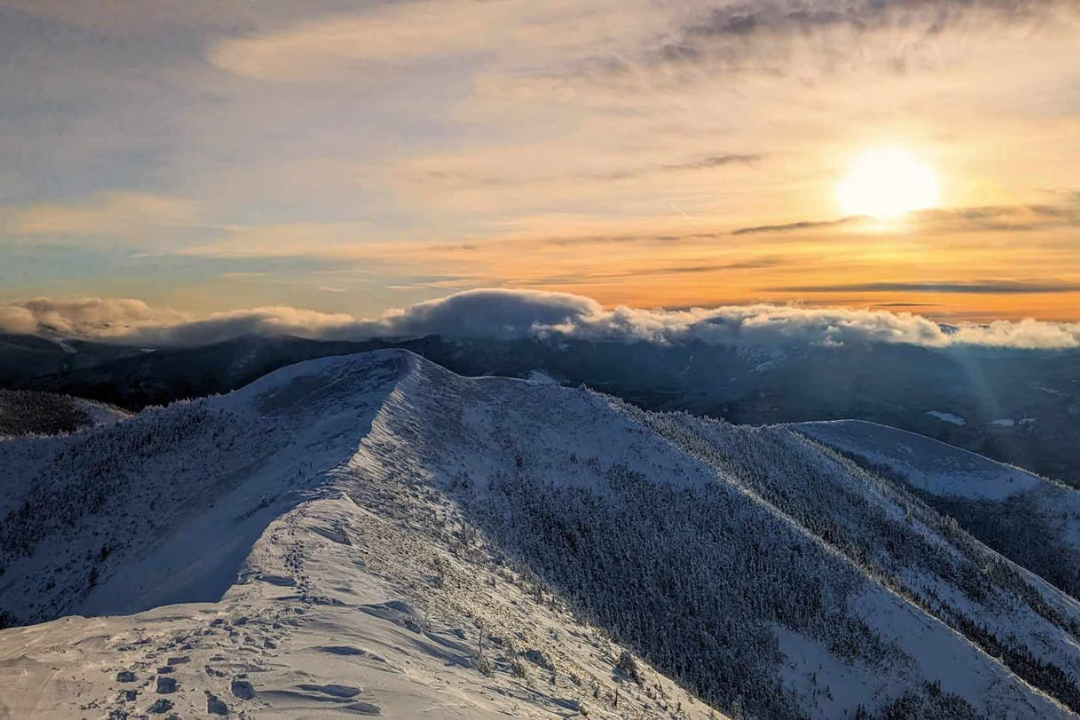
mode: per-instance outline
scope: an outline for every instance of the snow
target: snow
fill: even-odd
[[[927,411],[926,414],[948,423],[960,426],[966,425],[966,420],[962,417],[951,413],[938,411]]]
[[[558,380],[542,370],[534,369],[529,372],[527,379],[531,382],[542,384],[556,385],[560,384]]]
[[[1036,421],[1036,418],[1025,417],[1018,420],[1009,418],[997,419],[990,422],[991,425],[1003,427],[1013,427],[1017,425],[1026,426],[1034,425]]]
[[[975,454],[917,434],[863,421],[830,421],[799,424],[799,431],[842,451],[854,453],[871,463],[887,466],[903,473],[905,480],[916,488],[938,495],[946,495],[975,499],[1003,499],[1040,486],[1042,480],[1017,468],[1001,464]]]
[[[288,600],[289,590],[269,581],[255,581],[219,603],[162,607],[137,616],[94,619],[70,618],[2,633],[0,645],[0,717],[80,717],[80,708],[142,712],[164,698],[181,717],[205,717],[212,697],[233,712],[252,712],[259,718],[321,717],[330,712],[359,716],[467,718],[552,717],[573,701],[538,677],[536,690],[525,683],[487,679],[474,669],[475,637],[460,640],[453,627],[431,619],[426,629],[413,630],[409,621],[422,622],[388,585],[346,568],[324,579],[350,591],[350,605],[302,607]],[[170,667],[178,690],[162,695],[154,686],[161,667]],[[113,699],[128,688],[138,693],[134,700]],[[135,682],[117,682],[119,672],[133,672]]]
[[[90,418],[90,427],[105,427],[113,425],[130,417],[131,413],[112,405],[81,399],[74,399],[75,406]]]
[[[967,509],[976,523],[966,528],[981,539],[985,539],[1010,558],[1036,572],[1042,572],[1045,584],[1055,582],[1073,596],[1063,601],[1069,608],[1080,595],[1080,585],[1070,582],[1080,569],[1080,491],[1021,470],[913,433],[862,421],[834,421],[796,425],[799,432],[843,453],[870,468],[888,468],[895,480],[915,488],[932,502],[941,501],[953,511]],[[935,595],[948,595],[951,590],[935,586]],[[1004,635],[1014,630],[1007,624],[999,627]],[[922,584],[935,584],[924,579]]]
[[[187,437],[184,452],[144,464],[143,483],[125,498],[124,514],[159,515],[104,562],[101,582],[67,611],[82,615],[0,632],[0,717],[76,717],[145,712],[164,699],[179,716],[205,716],[211,707],[272,718],[314,717],[333,711],[362,716],[466,718],[570,717],[586,706],[591,718],[634,718],[710,716],[709,708],[639,660],[649,686],[640,688],[611,674],[622,649],[596,628],[579,623],[564,606],[538,601],[523,581],[507,568],[467,562],[387,508],[361,507],[344,489],[372,471],[368,454],[381,438],[374,424],[416,359],[391,351],[350,358],[329,358],[282,369],[233,394],[142,414],[129,423],[93,431],[101,441],[113,432],[132,434],[195,416],[207,434]],[[85,528],[45,541],[33,557],[12,563],[0,582],[0,606],[26,613],[49,597],[32,578],[55,575],[51,558],[81,557],[112,541],[106,523],[84,518]],[[13,442],[9,451],[29,476],[46,450],[68,445],[67,438]],[[171,667],[178,690],[159,694],[156,682],[161,667]],[[551,660],[555,673],[517,657],[528,648]],[[441,558],[442,585],[431,587],[431,559]],[[448,513],[449,509],[425,500],[427,513]],[[135,673],[133,684],[117,681],[120,672]],[[481,662],[492,665],[491,675],[480,672]],[[118,557],[123,568],[106,569]],[[60,549],[75,542],[73,554]]]
[[[751,374],[756,373],[763,373],[774,369],[781,364],[781,359],[773,359],[761,363],[755,366],[747,372]]]
[[[892,600],[884,589],[875,589],[854,600],[853,607],[870,627],[898,644],[909,657],[913,658],[921,676],[932,682],[939,682],[970,701],[978,713],[990,716],[997,715],[992,709],[1005,699],[1000,694],[1005,688],[999,682],[993,660],[983,653],[973,652],[970,644],[962,637],[933,622],[927,623],[921,613],[910,604],[899,604]],[[1041,693],[1032,693],[1011,709],[1010,714],[1015,717],[1043,718],[1059,714],[1062,710]]]
[[[999,500],[1024,489],[1044,491],[1040,478],[939,450],[924,438],[863,433],[862,423],[748,429],[682,415],[652,415],[595,392],[530,381],[459,377],[406,352],[383,351],[307,362],[276,371],[231,394],[146,411],[126,421],[64,437],[0,443],[0,607],[30,626],[0,630],[0,717],[134,717],[156,706],[186,717],[225,710],[239,717],[316,717],[332,713],[397,717],[713,718],[712,710],[660,671],[666,666],[731,704],[744,687],[716,683],[732,676],[761,695],[745,694],[738,703],[820,717],[851,716],[858,705],[878,710],[939,680],[942,692],[993,716],[1064,717],[1067,711],[945,622],[955,614],[975,618],[1013,651],[1044,659],[1067,677],[1080,676],[1080,648],[1066,629],[1080,622],[1080,605],[1060,591],[1017,571],[896,486],[807,439],[865,449],[935,491]],[[617,668],[621,655],[634,652],[641,683]],[[158,692],[158,676],[177,681],[175,692]]]
[[[843,717],[845,710],[853,704],[871,707],[875,704],[874,691],[875,687],[874,670],[868,667],[845,663],[831,654],[825,644],[790,630],[777,624],[773,629],[784,659],[780,674],[784,687],[799,696],[807,699],[811,716],[825,718]],[[819,682],[818,677],[825,678],[824,682]]]

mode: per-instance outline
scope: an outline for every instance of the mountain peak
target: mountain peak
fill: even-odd
[[[467,716],[581,711],[597,717],[706,717],[712,708],[770,717],[838,717],[864,710],[882,714],[1065,716],[1078,702],[1080,611],[1072,597],[1027,573],[961,531],[904,486],[785,427],[745,428],[685,415],[650,414],[596,392],[502,378],[463,378],[408,352],[391,350],[313,360],[280,369],[231,394],[151,409],[115,426],[64,437],[0,442],[0,479],[12,491],[0,501],[0,605],[9,623],[39,622],[73,613],[103,617],[74,624],[64,636],[88,645],[67,673],[115,704],[116,689],[94,673],[92,635],[107,627],[109,658],[128,647],[125,665],[110,661],[110,673],[133,672],[173,654],[204,666],[195,673],[177,665],[178,703],[227,698],[232,709],[258,708],[289,716],[319,707],[384,708],[410,717],[444,707],[446,687],[456,687]],[[33,684],[55,682],[26,665],[4,666],[8,643],[40,642],[46,654],[57,636],[31,627],[0,633],[0,682],[29,713]]]

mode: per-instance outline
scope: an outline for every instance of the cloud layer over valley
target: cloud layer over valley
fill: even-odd
[[[434,335],[458,339],[572,338],[597,341],[675,343],[698,341],[703,343],[768,346],[800,344],[831,345],[865,342],[904,344],[938,348],[965,346],[1026,349],[1068,349],[1080,347],[1080,323],[1058,323],[1030,320],[947,326],[913,313],[849,308],[814,308],[765,304],[685,309],[644,309],[621,306],[606,308],[591,298],[564,293],[527,290],[485,289],[462,292],[388,312],[373,319],[284,307],[265,307],[196,316],[130,299],[93,299],[58,301],[41,298],[0,306],[0,331],[163,346],[196,346],[247,335],[289,336],[334,340],[363,340],[377,338],[410,338]]]

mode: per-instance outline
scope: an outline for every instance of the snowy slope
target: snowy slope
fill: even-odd
[[[1017,468],[1001,464],[978,455],[917,434],[869,422],[845,420],[841,421],[806,423],[797,426],[800,431],[841,450],[855,452],[868,461],[886,466],[903,473],[908,482],[919,489],[935,495],[947,495],[972,499],[1002,500],[1046,483],[1040,478]]]
[[[919,435],[876,424],[857,421],[805,423],[797,426],[800,432],[847,455],[863,465],[913,491],[942,512],[956,519],[962,527],[992,548],[1080,599],[1080,491],[1072,488]]]
[[[389,351],[311,361],[279,370],[230,395],[152,409],[116,426],[65,437],[0,442],[0,608],[9,624],[44,623],[0,631],[0,717],[125,717],[147,712],[273,717],[383,714],[388,717],[709,717],[712,709],[753,717],[841,717],[861,711],[900,717],[1062,717],[1080,706],[1080,605],[972,539],[911,492],[786,428],[741,428],[682,415],[651,415],[597,393],[534,382],[457,376],[405,352]]]
[[[615,668],[624,650],[598,629],[579,622],[535,580],[512,568],[477,561],[459,539],[418,527],[392,507],[357,504],[344,488],[358,480],[358,447],[369,440],[372,422],[414,359],[392,352],[310,362],[284,369],[228,396],[146,411],[125,424],[68,438],[15,440],[0,446],[4,521],[0,528],[0,606],[10,622],[41,621],[70,613],[89,615],[0,631],[0,718],[55,717],[134,717],[145,712],[199,716],[224,710],[241,717],[319,717],[337,713],[394,717],[570,717],[586,709],[591,717],[708,717],[709,709],[638,659],[639,685]],[[431,489],[423,503],[426,523],[446,512]]]

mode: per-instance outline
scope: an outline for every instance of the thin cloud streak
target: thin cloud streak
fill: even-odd
[[[1017,232],[1051,228],[1080,226],[1080,200],[1070,196],[1068,203],[1050,204],[983,206],[932,209],[913,213],[902,221],[909,227],[955,232],[974,231],[997,232]],[[850,216],[832,220],[809,220],[736,228],[730,235],[785,233],[801,231],[812,231],[849,226],[870,225],[876,221],[866,216]]]
[[[754,234],[766,234],[785,233],[799,231],[828,229],[852,225],[864,222],[868,219],[859,215],[835,220],[813,221],[800,221],[789,223],[745,227],[735,229],[730,234],[736,236]]]
[[[779,292],[802,293],[854,293],[867,292],[871,293],[886,292],[921,293],[994,294],[1035,294],[1080,292],[1080,283],[1063,281],[1020,281],[989,280],[972,282],[926,282],[918,283],[896,282],[880,282],[824,285],[803,285],[774,287],[768,289]]]

